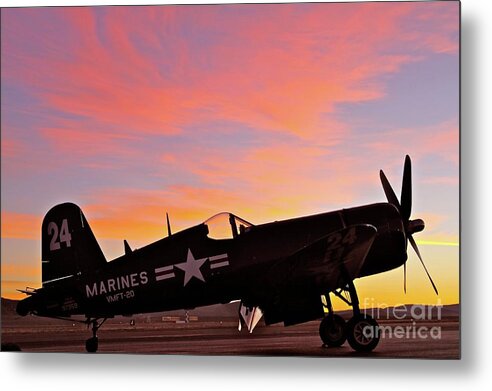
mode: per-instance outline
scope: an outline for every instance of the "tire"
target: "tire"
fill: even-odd
[[[350,346],[357,352],[370,352],[378,345],[380,337],[378,324],[370,315],[360,314],[359,316],[355,316],[348,321],[346,327],[347,340]]]
[[[92,353],[93,353],[97,352],[98,348],[98,339],[97,337],[93,337],[86,340],[86,348],[87,352]]]
[[[319,334],[322,341],[326,346],[334,347],[338,347],[342,345],[346,340],[346,330],[345,320],[341,316],[337,315],[330,315],[322,319],[319,329]]]

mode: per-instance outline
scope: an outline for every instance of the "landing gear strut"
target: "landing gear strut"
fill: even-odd
[[[358,297],[355,287],[352,281],[347,284],[346,289],[338,289],[332,292],[343,301],[352,307],[353,311],[353,316],[347,323],[339,316],[333,313],[333,309],[329,293],[325,294],[326,300],[326,306],[328,309],[328,315],[321,321],[319,333],[324,344],[328,346],[341,346],[347,340],[350,346],[355,350],[359,352],[370,352],[379,344],[379,328],[378,324],[373,318],[366,314],[360,312]],[[342,295],[345,291],[349,297]]]
[[[328,308],[328,315],[322,319],[319,329],[319,333],[324,346],[334,347],[338,347],[342,345],[346,340],[345,324],[345,320],[340,316],[333,313],[333,310],[329,293],[325,296],[327,301],[326,305]]]
[[[92,353],[93,353],[97,352],[98,348],[98,343],[97,330],[103,325],[107,318],[105,318],[101,321],[99,323],[97,318],[92,320],[89,318],[87,321],[88,328],[91,323],[92,325],[92,332],[93,336],[90,338],[86,340],[86,348],[87,352]]]

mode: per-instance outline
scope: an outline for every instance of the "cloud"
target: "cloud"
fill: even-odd
[[[10,212],[2,210],[1,217],[2,222],[1,229],[1,238],[39,239],[42,221],[42,217],[34,215]]]
[[[459,163],[459,125],[457,119],[454,118],[435,124],[413,128],[402,128],[380,133],[378,141],[368,142],[367,146],[378,154],[383,154],[391,156],[395,156],[394,160],[397,164],[401,157],[397,155],[403,150],[412,151],[412,158],[422,158],[426,156],[434,156],[457,167]],[[442,183],[442,176],[436,179]]]
[[[34,266],[27,264],[19,264],[17,263],[15,264],[7,262],[2,262],[1,268],[2,272],[2,276],[8,279],[13,276],[18,276],[16,277],[22,276],[22,278],[28,278],[32,280],[36,280],[41,272],[41,265],[40,263]],[[2,277],[2,284],[4,280]]]
[[[1,153],[3,157],[12,158],[22,154],[23,150],[23,146],[22,143],[17,140],[13,139],[9,139],[3,138],[1,144]]]
[[[347,130],[331,116],[339,103],[360,102],[376,99],[384,95],[384,86],[377,78],[397,71],[406,63],[420,59],[428,52],[442,50],[430,45],[415,51],[414,44],[426,37],[436,35],[434,25],[441,19],[449,20],[447,7],[424,10],[434,18],[422,17],[420,32],[410,31],[401,26],[401,21],[413,15],[419,15],[422,6],[407,4],[356,4],[252,6],[190,7],[74,8],[10,12],[6,22],[5,76],[26,85],[48,106],[66,115],[77,116],[84,124],[116,129],[119,133],[132,132],[169,135],[180,134],[186,126],[204,123],[214,118],[239,122],[255,128],[293,134],[302,137],[330,137],[333,132],[337,138]],[[28,38],[46,50],[42,56],[31,55]],[[456,30],[457,24],[446,24],[437,35],[446,37]],[[36,30],[52,24],[52,29]],[[402,44],[409,50],[402,55]],[[14,36],[20,28],[23,34]],[[62,37],[57,31],[64,28]]]
[[[137,136],[106,132],[97,133],[80,129],[71,129],[69,126],[64,128],[44,128],[40,131],[44,136],[60,154],[73,154],[77,155],[88,156],[112,154],[120,156],[129,156],[133,155],[137,152],[128,146],[138,138]],[[111,149],[108,149],[108,145],[111,145]]]
[[[201,222],[221,210],[233,209],[239,205],[245,205],[245,198],[238,194],[218,189],[196,188],[185,186],[174,186],[164,191],[149,191],[129,189],[119,191],[119,197],[114,197],[109,190],[98,194],[93,203],[89,203],[83,206],[84,212],[97,238],[106,239],[129,239],[147,244],[152,240],[158,240],[166,235],[166,227],[165,212],[169,213],[174,233],[178,231]],[[107,201],[112,200],[109,208]],[[216,208],[220,205],[222,209]]]

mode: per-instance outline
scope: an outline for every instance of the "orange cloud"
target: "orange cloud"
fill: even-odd
[[[164,154],[162,159],[166,162],[169,172],[180,169],[197,174],[204,187],[226,189],[234,193],[240,192],[243,196],[245,205],[259,204],[281,213],[274,218],[291,217],[298,214],[319,212],[321,199],[325,207],[329,205],[348,206],[353,202],[358,187],[367,181],[367,176],[356,169],[353,159],[335,154],[329,146],[318,145],[295,140],[274,145],[254,146],[238,150],[232,149],[208,151],[204,152],[200,147],[192,147],[178,158],[174,155]],[[236,207],[242,205],[239,201]]]
[[[37,279],[41,272],[41,265],[40,263],[35,266],[30,265],[26,264],[15,264],[8,262],[2,262],[1,266],[2,276],[8,279],[14,276],[21,276],[24,278],[29,278],[33,280]]]
[[[174,232],[199,223],[221,210],[236,209],[241,205],[245,205],[245,198],[233,193],[217,189],[195,188],[184,186],[174,186],[167,191],[141,191],[128,189],[119,191],[120,196],[115,198],[113,192],[101,193],[97,195],[97,202],[82,206],[92,228],[97,238],[106,239],[124,239],[135,240],[145,243],[165,237],[165,212],[169,213]],[[112,199],[110,205],[105,201]],[[216,208],[220,205],[222,209]]]
[[[2,223],[1,226],[1,238],[39,239],[41,229],[42,217],[33,215],[10,212],[3,210],[1,214]]]

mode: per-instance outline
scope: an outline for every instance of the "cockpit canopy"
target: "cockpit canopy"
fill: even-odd
[[[208,237],[212,239],[230,239],[235,238],[247,231],[254,225],[246,221],[231,213],[225,212],[221,212],[207,219],[204,223],[208,228]]]

